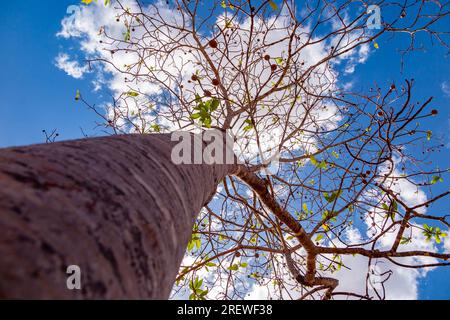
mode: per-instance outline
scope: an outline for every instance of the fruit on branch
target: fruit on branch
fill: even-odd
[[[214,40],[210,40],[209,42],[209,46],[214,49],[215,49],[219,46],[218,45],[217,41],[213,39]]]

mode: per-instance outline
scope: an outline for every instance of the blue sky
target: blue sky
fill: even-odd
[[[42,130],[51,131],[56,128],[60,135],[59,140],[73,139],[82,137],[82,130],[89,135],[102,135],[101,130],[95,129],[98,116],[73,99],[78,88],[87,100],[97,104],[104,102],[107,98],[107,94],[94,93],[91,84],[92,76],[77,80],[70,77],[56,67],[54,61],[59,52],[67,52],[71,47],[67,41],[57,38],[56,34],[60,29],[62,20],[69,5],[78,4],[78,1],[28,1],[5,1],[0,12],[0,35],[2,39],[2,49],[0,53],[2,68],[0,79],[0,147],[41,143],[46,140]],[[433,108],[440,110],[438,116],[424,122],[424,126],[432,128],[436,143],[448,144],[450,92],[445,92],[445,84],[450,89],[450,64],[445,51],[442,47],[431,45],[427,39],[420,39],[427,47],[426,51],[415,53],[406,57],[403,74],[400,70],[400,58],[398,48],[406,45],[406,39],[399,38],[389,39],[382,38],[378,41],[380,48],[374,49],[366,63],[357,66],[356,72],[341,80],[355,82],[355,88],[367,88],[375,84],[388,87],[393,80],[399,84],[405,78],[415,78],[414,94],[416,99],[423,100],[430,96],[434,97]],[[427,278],[420,281],[419,299],[450,299],[450,268],[441,268],[429,273]],[[450,150],[447,146],[441,152],[430,155],[430,160],[441,167],[447,167]],[[433,209],[447,212],[444,201]],[[439,187],[442,191],[449,187],[447,181]],[[73,47],[72,56],[83,55]]]
[[[71,139],[83,136],[80,127],[89,134],[95,134],[93,130],[97,117],[80,104],[74,100],[76,90],[79,89],[86,93],[90,92],[91,87],[89,82],[75,80],[54,66],[54,59],[60,51],[62,43],[55,35],[60,29],[60,22],[65,15],[67,7],[75,1],[19,1],[2,3],[3,9],[0,14],[0,35],[3,40],[2,49],[0,55],[3,66],[2,74],[0,78],[0,92],[2,98],[0,104],[0,147],[45,142],[42,130],[50,131],[57,128],[62,139]]]

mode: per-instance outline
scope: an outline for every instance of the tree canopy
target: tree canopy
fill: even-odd
[[[442,147],[427,124],[428,118],[440,116],[432,97],[418,98],[414,78],[398,82],[373,83],[369,88],[340,81],[342,75],[357,74],[357,65],[365,62],[372,53],[382,49],[385,42],[399,39],[399,75],[405,58],[426,45],[438,45],[448,51],[448,27],[449,4],[437,1],[333,1],[253,0],[199,1],[195,0],[145,1],[84,1],[82,9],[64,20],[60,36],[81,38],[88,62],[100,80],[111,88],[113,101],[100,107],[91,104],[77,91],[76,98],[98,113],[105,129],[113,133],[198,132],[214,129],[226,131],[235,139],[235,153],[243,161],[246,172],[222,180],[215,196],[199,216],[173,291],[174,296],[187,296],[191,299],[275,298],[298,299],[344,298],[381,299],[389,296],[389,280],[398,272],[448,265],[449,254],[444,247],[449,226],[448,215],[434,207],[436,202],[444,201],[449,192],[439,187],[446,179],[448,169],[426,160],[428,155]],[[376,11],[381,10],[380,25],[372,25]],[[356,286],[351,274],[364,281]],[[367,11],[375,3],[377,8]]]

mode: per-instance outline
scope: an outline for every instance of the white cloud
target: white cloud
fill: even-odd
[[[446,232],[447,236],[444,239],[444,245],[445,251],[446,253],[450,253],[450,230],[449,228]]]
[[[445,81],[441,83],[441,88],[442,92],[446,95],[444,96],[450,96],[450,86],[448,82],[446,81]]]
[[[420,269],[406,268],[395,264],[385,259],[373,259],[372,264],[368,266],[369,258],[359,255],[341,255],[343,267],[336,272],[320,272],[324,276],[332,277],[339,280],[339,285],[334,292],[350,292],[365,295],[367,289],[370,296],[377,300],[376,290],[385,299],[417,299],[419,290],[419,280],[427,275],[433,268],[424,268]],[[383,224],[386,220],[386,214],[383,210],[372,208],[370,214],[366,215],[363,225],[358,227],[347,227],[344,234],[345,244],[334,238],[332,246],[343,247],[350,245],[371,249],[371,245],[363,245],[364,242],[381,233],[388,225]],[[427,201],[427,196],[423,191],[411,182],[405,179],[390,179],[389,177],[399,177],[400,174],[395,167],[398,163],[399,159],[394,159],[394,167],[386,182],[392,191],[399,194],[400,199],[407,205],[412,207]],[[419,251],[439,252],[438,246],[432,241],[427,241],[423,233],[420,225],[410,222],[410,227],[406,229],[404,236],[411,238],[411,242],[399,245],[398,252],[421,250]],[[249,293],[251,298],[266,299],[269,295],[276,298],[280,296],[279,292],[264,285],[254,285]],[[381,251],[386,251],[391,249],[397,235],[398,228],[394,227],[380,238],[376,248]],[[405,265],[416,265],[431,264],[439,262],[435,257],[413,257],[395,258],[394,261]],[[374,190],[365,195],[376,202],[382,195]],[[445,250],[450,251],[450,237],[445,237],[444,243]],[[290,275],[283,275],[283,281],[293,284]],[[387,165],[380,170],[380,175],[389,172]],[[319,258],[318,262],[327,265],[327,260]],[[298,297],[298,292],[290,290],[291,295]],[[347,296],[335,296],[335,299],[347,299]],[[421,209],[420,213],[425,213],[425,209]],[[384,291],[381,285],[384,280]],[[332,259],[331,254],[327,258]]]
[[[386,299],[418,299],[418,280],[426,275],[432,268],[417,269],[405,268],[384,259],[375,259],[369,268],[367,258],[359,255],[353,256],[344,256],[342,261],[347,268],[343,268],[334,275],[340,282],[336,291],[350,291],[364,295],[366,288],[366,277],[369,272],[369,279],[374,279],[370,282],[375,285],[378,291],[383,291],[378,283],[389,275],[389,279],[385,283]],[[411,207],[427,202],[426,194],[413,183],[404,178],[398,178],[402,174],[395,168],[400,160],[394,158],[392,171],[388,169],[388,165],[381,168],[379,175],[389,174],[384,184],[391,190],[407,205]],[[381,209],[372,208],[364,220],[365,226],[360,229],[366,232],[363,238],[359,231],[349,227],[346,231],[347,244],[357,245],[366,239],[370,239],[386,230],[389,224],[385,224],[387,214]],[[420,250],[434,252],[438,251],[433,241],[427,241],[419,226],[411,221],[403,236],[411,238],[411,242],[399,245],[398,252]],[[383,251],[390,250],[397,235],[398,227],[393,227],[379,239],[377,249]],[[430,257],[407,257],[403,258],[394,258],[396,262],[407,265],[416,265],[436,263],[437,259]],[[382,200],[382,195],[375,190],[367,191],[366,197],[376,202]],[[369,285],[369,293],[374,294],[373,287]],[[425,208],[420,208],[418,212],[425,213]],[[333,244],[339,246],[344,245],[338,242]],[[371,272],[375,267],[375,273]],[[370,245],[365,248],[370,249]]]
[[[76,61],[71,60],[69,56],[67,54],[61,53],[56,57],[55,62],[56,66],[60,69],[64,71],[70,76],[71,76],[76,79],[81,79],[85,73],[89,71],[89,70],[88,66],[80,66],[80,64]]]
[[[343,257],[342,261],[345,266],[335,273],[329,275],[338,279],[340,283],[335,292],[350,292],[365,295],[366,289],[367,274],[369,273],[369,284],[367,287],[371,296],[377,298],[373,286],[380,293],[384,292],[379,284],[384,280],[388,280],[384,283],[386,299],[417,299],[418,295],[418,280],[426,275],[430,269],[411,269],[402,267],[383,259],[374,259],[371,266],[368,265],[369,260],[365,257],[357,255],[357,256],[348,255]],[[419,229],[413,229],[412,242],[402,246],[400,251],[411,250],[437,250],[431,242],[426,242]],[[423,263],[432,263],[437,261],[433,258],[422,258],[418,259],[412,258],[400,258],[395,260],[403,264],[408,264],[415,265]],[[383,250],[389,250],[392,244],[396,234],[392,233],[388,233],[386,237],[382,241],[382,246],[378,249]],[[354,237],[355,229],[347,229],[347,240],[351,243],[359,243],[358,237]],[[344,296],[339,296],[339,298],[347,298]]]

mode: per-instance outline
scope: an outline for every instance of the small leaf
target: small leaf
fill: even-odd
[[[192,114],[190,118],[194,120],[200,118],[201,114],[200,116],[200,113],[194,113],[196,114]]]
[[[239,268],[240,267],[236,264],[231,265],[229,268],[228,266],[228,270],[235,271],[237,271]]]
[[[161,127],[157,124],[153,124],[152,126],[151,124],[151,129],[155,132],[159,132],[157,133],[161,132]]]
[[[309,212],[308,207],[306,203],[303,203],[303,207],[302,205],[303,211],[305,211],[307,214]]]
[[[373,44],[376,49],[379,49],[379,46],[377,42],[373,42],[375,43]]]
[[[248,125],[244,127],[243,130],[245,131],[249,131],[253,129],[254,128],[253,123],[250,119],[246,120],[245,119],[245,123]]]
[[[80,100],[81,96],[79,89],[78,91],[77,89],[75,99],[76,101]]]
[[[339,198],[342,193],[342,190],[339,190],[334,192],[330,195],[327,194],[329,193],[324,193],[324,197],[327,201],[328,202],[330,203],[334,201],[338,198]]]
[[[278,10],[278,6],[274,1],[270,0],[269,3],[269,4],[274,11]]]
[[[410,237],[402,237],[400,243],[401,244],[403,244],[404,245],[409,243],[413,241],[412,240]]]
[[[323,240],[323,234],[318,234],[315,240],[317,242],[319,242],[322,238]]]
[[[131,97],[135,97],[139,96],[139,93],[138,93],[134,91],[130,91],[126,94]]]
[[[127,28],[126,32],[123,33],[125,43],[126,42],[127,42],[131,40],[131,32],[130,28]]]
[[[436,176],[433,176],[431,181],[430,184],[436,184],[438,182],[443,182],[443,178],[439,176],[435,175]]]
[[[215,99],[211,100],[210,110],[213,111],[214,111],[219,107],[220,103],[218,99]]]

